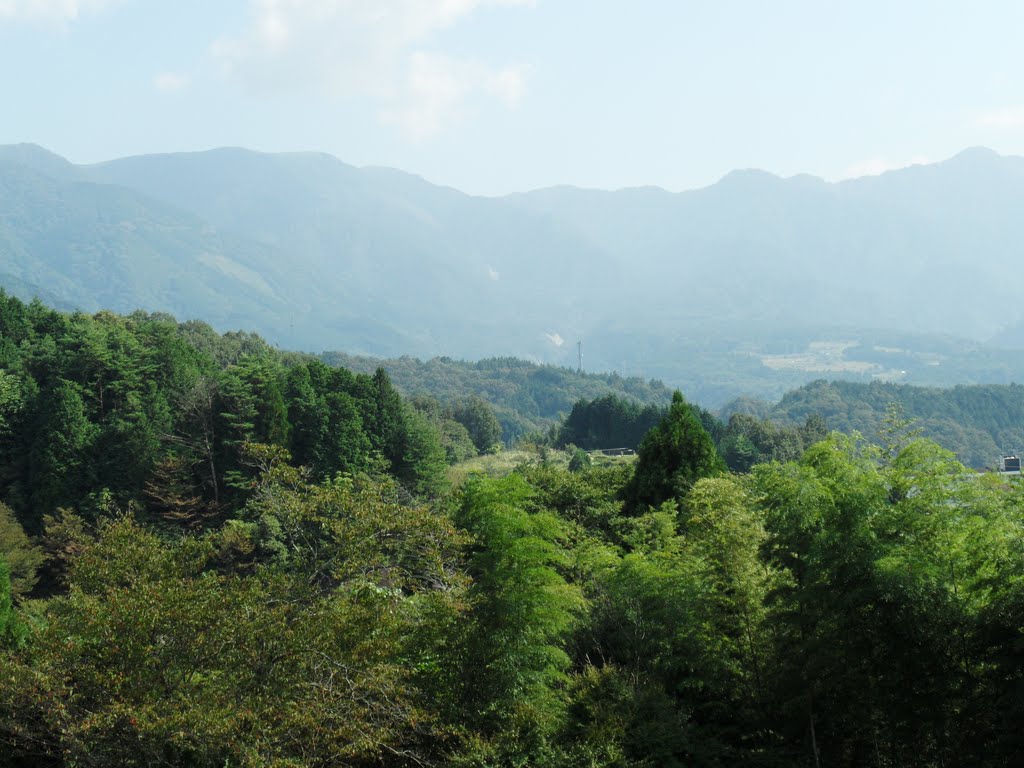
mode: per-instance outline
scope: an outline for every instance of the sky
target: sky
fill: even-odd
[[[735,168],[761,168],[783,176],[808,173],[834,180],[948,158],[966,147],[984,145],[1004,154],[1024,155],[1024,2],[1012,0],[166,0],[0,0],[0,143],[35,142],[80,164],[129,155],[239,146],[265,151],[322,151],[354,165],[389,165],[474,194],[499,195],[559,184],[608,189],[652,184],[676,191],[709,185]]]

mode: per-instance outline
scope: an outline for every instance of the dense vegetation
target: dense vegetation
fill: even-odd
[[[202,323],[177,324],[170,317],[137,313],[127,318],[110,313],[62,315],[36,303],[28,305],[0,293],[0,495],[33,534],[42,531],[44,516],[63,506],[75,506],[91,520],[108,504],[139,504],[155,516],[198,526],[206,517],[220,518],[246,503],[259,468],[245,448],[254,442],[283,448],[317,480],[367,471],[388,474],[415,496],[431,496],[444,490],[446,464],[492,449],[500,437],[500,427],[486,402],[468,397],[444,407],[426,397],[404,402],[382,369],[370,375],[330,367],[312,358],[278,353],[251,334],[217,334]]]
[[[768,407],[748,402],[733,403],[726,411],[745,411],[769,418],[781,424],[800,424],[813,413],[822,416],[831,428],[846,432],[859,431],[873,440],[880,439],[890,406],[895,404],[906,418],[913,419],[922,434],[956,453],[961,461],[971,467],[991,467],[1003,453],[1024,450],[1024,387],[1018,384],[958,386],[945,389],[876,382],[868,384],[838,381],[817,381],[786,394],[777,405]]]
[[[383,360],[333,352],[320,355],[324,362],[357,371],[369,372],[382,367],[399,390],[408,395],[428,395],[442,402],[448,402],[469,396],[478,396],[491,404],[503,427],[503,438],[508,444],[525,435],[545,433],[558,423],[578,401],[596,399],[609,393],[625,403],[645,405],[667,405],[672,392],[660,382],[632,377],[624,378],[617,374],[581,373],[562,367],[536,364],[513,358],[497,358],[472,362],[458,361],[447,358],[435,358],[425,362],[411,357]],[[592,447],[612,447],[607,444]]]
[[[586,450],[604,448],[636,448],[646,433],[656,425],[665,415],[665,408],[652,404],[643,406],[610,394],[590,401],[580,399],[573,406],[571,411],[555,433],[555,443],[561,447],[573,445]]]
[[[733,413],[725,424],[706,409],[690,404],[691,409],[714,442],[718,452],[732,471],[746,472],[755,464],[773,461],[786,461],[799,458],[805,448],[824,438],[827,432],[824,420],[816,413],[809,414],[800,427],[779,426],[770,420],[741,412]],[[641,406],[612,394],[591,401],[579,400],[558,429],[554,431],[553,441],[556,446],[592,450],[602,448],[638,448],[645,436],[660,423],[669,410],[655,405]]]
[[[790,433],[736,418],[721,429],[792,455],[730,475],[698,410],[677,394],[639,444],[636,462],[568,470],[540,454],[505,477],[472,476],[458,488],[445,487],[443,465],[457,451],[488,449],[498,425],[482,401],[401,400],[385,373],[360,374],[268,350],[258,339],[147,315],[65,315],[0,296],[0,428],[4,449],[0,512],[0,765],[35,766],[548,766],[562,768],[682,766],[1008,766],[1020,756],[1024,698],[1024,486],[969,472],[948,453],[891,417],[880,446],[836,433],[825,437],[814,419]]]

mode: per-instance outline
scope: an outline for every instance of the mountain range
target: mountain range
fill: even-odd
[[[219,328],[251,328],[281,346],[312,351],[341,350],[352,354],[481,357],[504,355],[577,366],[577,340],[582,340],[585,368],[660,377],[712,405],[741,394],[769,396],[820,375],[939,383],[1024,380],[1024,306],[1020,301],[1024,278],[1014,261],[1024,247],[1024,159],[971,148],[946,161],[833,184],[811,176],[782,178],[757,170],[735,171],[709,187],[676,194],[654,187],[607,191],[559,187],[500,197],[473,197],[393,169],[352,167],[325,153],[265,154],[237,148],[124,158],[94,165],[75,165],[36,145],[0,146],[0,286],[27,299],[36,296],[61,308],[166,311],[182,318],[199,317]]]

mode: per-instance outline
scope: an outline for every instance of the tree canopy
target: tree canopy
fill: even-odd
[[[682,498],[699,479],[722,473],[726,468],[710,435],[704,427],[696,411],[686,401],[678,390],[674,394],[668,412],[656,426],[650,430],[640,443],[634,476],[624,492],[628,505],[637,512],[646,507],[657,507],[667,500]]]
[[[0,297],[2,410],[0,487],[0,766],[265,766],[631,768],[740,765],[939,768],[956,765],[998,768],[1019,763],[1024,713],[1024,483],[970,470],[892,413],[883,444],[824,430],[816,419],[786,430],[743,417],[712,428],[679,393],[640,443],[636,461],[574,463],[548,449],[494,477],[475,473],[453,488],[443,473],[452,451],[476,451],[467,428],[437,399],[402,399],[384,371],[363,375],[147,315],[65,315]],[[714,440],[745,458],[738,472],[727,471]]]

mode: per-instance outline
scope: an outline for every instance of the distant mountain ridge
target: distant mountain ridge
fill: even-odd
[[[7,152],[0,154],[0,245],[0,278],[4,286],[15,292],[32,291],[60,307],[90,310],[148,308],[171,311],[183,316],[204,315],[217,324],[230,323],[236,313],[253,316],[286,310],[289,293],[286,286],[275,285],[276,278],[269,267],[274,255],[258,243],[211,229],[202,219],[125,188],[84,180],[73,166],[63,166],[55,159],[35,152],[16,154],[12,163]]]
[[[284,346],[309,350],[340,349],[354,354],[477,357],[507,355],[574,367],[577,340],[583,339],[586,368],[660,377],[713,405],[750,389],[769,397],[821,371],[771,368],[764,359],[771,349],[825,340],[857,340],[891,331],[923,340],[936,333],[973,339],[964,349],[990,337],[1014,347],[1022,334],[1024,276],[1012,266],[1024,243],[1018,210],[1024,195],[1024,159],[972,148],[944,162],[834,184],[806,175],[784,179],[759,170],[734,171],[710,187],[675,194],[651,186],[610,192],[560,187],[497,198],[474,197],[389,168],[356,168],[322,153],[264,154],[236,148],[127,158],[79,167],[35,145],[0,146],[0,284],[23,297],[35,293],[59,307],[129,311],[137,307],[205,318],[219,328],[249,328]],[[932,368],[860,365],[861,375],[936,376]],[[1024,379],[1024,367],[1013,357],[1005,375]]]
[[[1024,281],[1008,264],[1024,243],[1017,218],[1024,189],[1024,158],[1002,157],[987,149],[969,149],[942,163],[910,167],[877,176],[832,183],[804,174],[785,179],[757,170],[734,171],[711,187],[674,194],[651,188],[605,192],[552,188],[514,197],[524,207],[558,217],[622,258],[629,253],[634,271],[665,307],[672,301],[672,288],[690,287],[688,297],[706,314],[717,304],[733,310],[740,297],[745,321],[764,318],[798,324],[868,325],[926,333],[943,332],[986,339],[1014,321],[993,314],[993,307],[1005,307],[1010,314]]]

